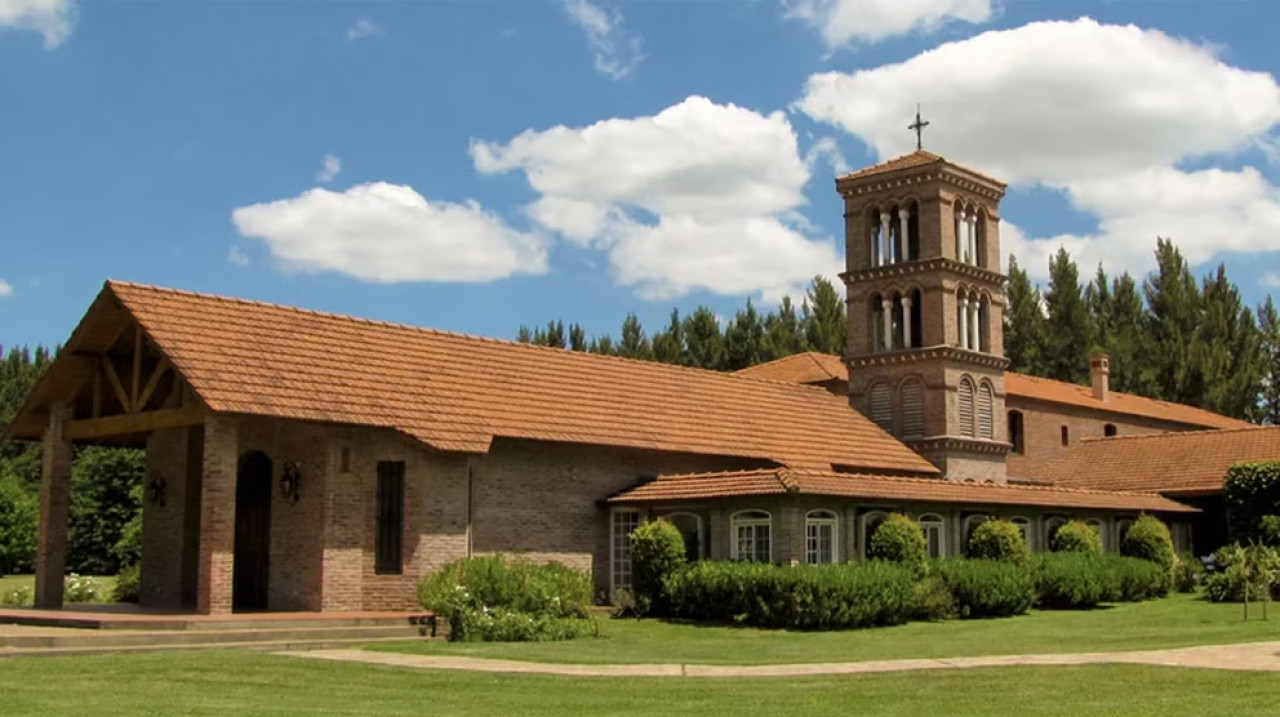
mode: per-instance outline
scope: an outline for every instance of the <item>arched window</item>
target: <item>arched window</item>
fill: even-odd
[[[1019,530],[1025,543],[1029,549],[1034,549],[1033,540],[1032,523],[1030,519],[1022,516],[1012,517],[1011,521]]]
[[[893,432],[892,406],[892,388],[886,383],[880,382],[873,385],[869,392],[869,398],[870,418],[885,431],[891,433]]]
[[[990,353],[990,307],[988,297],[984,295],[980,298],[977,314],[978,321],[976,330],[977,336],[976,349],[984,353]]]
[[[922,293],[917,289],[909,294],[910,307],[906,314],[909,319],[907,328],[910,340],[909,347],[918,348],[924,346],[923,335],[922,312]]]
[[[1096,530],[1105,549],[1110,549],[1111,545],[1108,539],[1109,537],[1104,523],[1099,519],[1091,519],[1086,521],[1086,525]]]
[[[869,543],[879,526],[887,520],[888,516],[886,512],[882,511],[872,511],[863,515],[861,519],[861,527],[860,554],[864,558],[868,555]]]
[[[883,257],[882,226],[880,210],[871,207],[868,212],[867,219],[869,231],[869,256],[872,267],[878,267],[885,263]]]
[[[975,391],[973,381],[966,376],[961,378],[957,394],[957,401],[960,436],[974,437],[974,413]]]
[[[990,520],[990,516],[978,514],[979,515],[971,515],[965,518],[963,524],[963,530],[964,550],[967,552],[974,531],[983,523]]]
[[[810,565],[827,564],[837,562],[838,530],[838,518],[834,512],[826,510],[816,510],[809,512],[806,516],[806,563]]]
[[[909,209],[909,221],[907,231],[906,261],[914,261],[920,258],[920,246],[919,228],[920,224],[919,209],[919,204],[916,202],[912,202]]]
[[[1022,412],[1017,410],[1012,410],[1007,412],[1008,440],[1012,445],[1012,452],[1016,454],[1023,454],[1025,450],[1024,420]]]
[[[684,540],[686,556],[687,561],[691,562],[706,558],[701,517],[695,513],[680,512],[661,516],[666,520],[674,525],[680,532]]]
[[[901,421],[901,437],[908,439],[924,437],[924,391],[922,382],[917,378],[909,378],[902,383],[899,390],[902,416]]]
[[[873,351],[878,352],[886,350],[886,338],[884,328],[884,305],[882,297],[878,294],[873,294],[870,298],[870,309],[871,321],[870,329]]]
[[[895,293],[891,300],[891,321],[890,323],[892,340],[891,345],[892,350],[900,350],[905,348],[905,340],[904,329],[906,317],[904,315],[904,308],[900,294]]]
[[[618,507],[611,512],[611,586],[614,591],[631,589],[631,533],[640,525],[641,516],[638,510]]]
[[[904,261],[904,252],[907,247],[907,243],[905,233],[909,225],[908,209],[895,205],[891,210],[891,235],[889,263],[899,263]]]
[[[961,202],[958,201],[953,204],[952,209],[954,224],[954,230],[956,254],[956,260],[960,262],[965,262],[965,247],[966,243],[964,234],[965,230],[964,221],[964,208]]]
[[[929,513],[919,516],[918,523],[925,539],[928,557],[932,559],[946,557],[945,537],[945,521],[940,515]]]
[[[764,511],[742,511],[731,516],[731,528],[733,539],[731,546],[731,559],[749,562],[770,562],[772,558],[771,529],[771,515]]]
[[[1104,425],[1104,437],[1113,437],[1117,435],[1117,428],[1115,424],[1108,423]]]
[[[994,399],[992,385],[984,379],[979,387],[977,399],[977,415],[978,437],[989,440],[994,438],[993,427],[993,409]]]
[[[1058,516],[1048,517],[1044,522],[1044,534],[1045,544],[1047,548],[1052,549],[1054,537],[1059,529],[1068,522],[1065,518]]]
[[[987,257],[986,232],[987,217],[984,210],[980,209],[975,213],[974,240],[974,263],[980,266],[986,266]]]

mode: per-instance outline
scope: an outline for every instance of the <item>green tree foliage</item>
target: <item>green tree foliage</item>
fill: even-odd
[[[668,608],[664,587],[665,581],[686,563],[686,547],[681,533],[670,521],[660,520],[647,522],[637,527],[631,536],[632,582],[638,612],[642,614],[667,614]]]
[[[36,546],[36,535],[38,524],[38,507],[35,499],[21,483],[19,478],[11,474],[0,474],[0,575],[30,572],[33,568]]]
[[[654,358],[653,349],[637,316],[633,313],[628,313],[621,327],[621,339],[617,347],[617,355],[628,358],[650,360]]]
[[[1260,398],[1257,409],[1257,417],[1264,423],[1271,425],[1280,425],[1280,315],[1271,296],[1268,296],[1263,304],[1259,306],[1258,315],[1260,338]]]
[[[139,489],[145,474],[145,452],[136,450],[95,447],[80,449],[74,464],[72,474],[72,500],[69,524],[68,571],[91,575],[111,575],[119,569],[120,561],[115,549],[122,537],[126,526],[141,509]]]
[[[708,306],[698,306],[694,313],[685,318],[683,328],[688,365],[696,367],[715,370],[723,367],[724,355],[724,339],[721,333],[718,319]]]
[[[1081,521],[1071,521],[1060,526],[1050,537],[1050,547],[1053,552],[1081,552],[1099,554],[1103,552],[1103,548],[1101,538],[1097,530]]]
[[[1042,298],[1040,292],[1032,283],[1026,272],[1019,267],[1015,257],[1009,256],[1009,283],[1007,289],[1007,307],[1004,317],[1004,329],[1005,351],[1010,361],[1012,371],[1036,375],[1044,375],[1047,349],[1046,342],[1046,321],[1042,308]]]
[[[672,309],[668,326],[662,331],[655,335],[652,342],[655,359],[662,363],[681,365],[689,365],[689,358],[686,350],[683,323],[678,309]]]
[[[1157,269],[1144,283],[1144,293],[1148,308],[1146,327],[1148,359],[1151,363],[1155,380],[1155,398],[1193,405],[1198,397],[1193,387],[1191,353],[1193,340],[1200,317],[1200,292],[1186,262],[1171,241],[1158,238],[1156,253]]]
[[[885,560],[902,564],[922,573],[927,560],[927,548],[923,533],[918,523],[902,514],[894,513],[879,525],[870,539],[868,546],[868,556],[873,559]]]
[[[724,336],[724,349],[723,370],[734,371],[753,366],[766,360],[765,326],[749,298],[745,310],[739,311],[726,328]]]
[[[1190,353],[1193,389],[1197,397],[1195,404],[1225,415],[1243,418],[1254,418],[1258,412],[1257,398],[1261,390],[1262,366],[1260,333],[1251,311],[1243,303],[1236,287],[1227,279],[1224,266],[1220,263],[1215,274],[1205,277],[1201,293],[1202,301],[1201,316],[1196,328]]]
[[[1263,461],[1265,462],[1239,463],[1229,468],[1224,484],[1224,502],[1233,538],[1245,542],[1267,540],[1271,537],[1264,528],[1264,517],[1280,515],[1280,461]]]
[[[811,350],[836,355],[843,354],[846,343],[847,321],[844,299],[829,280],[821,276],[815,276],[807,293],[802,312],[804,317],[806,341]]]
[[[969,558],[1024,562],[1030,558],[1030,551],[1018,526],[1007,520],[987,520],[974,529],[967,546],[966,554]]]
[[[580,324],[574,323],[569,328],[569,341],[568,346],[571,350],[578,351],[586,351],[588,347],[584,329]]]
[[[789,296],[783,296],[777,311],[766,315],[764,319],[765,335],[764,360],[768,361],[806,351],[808,346],[804,327]]]
[[[1163,522],[1153,516],[1144,514],[1138,518],[1125,534],[1120,545],[1120,551],[1122,555],[1150,561],[1157,563],[1172,575],[1177,559],[1169,529]]]
[[[1060,248],[1049,264],[1049,286],[1043,297],[1047,314],[1046,361],[1044,367],[1046,377],[1072,383],[1084,383],[1089,377],[1089,353],[1093,342],[1092,320],[1081,289],[1077,267],[1065,249]]]

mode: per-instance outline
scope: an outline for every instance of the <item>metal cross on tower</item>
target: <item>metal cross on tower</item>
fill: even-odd
[[[922,134],[925,127],[929,126],[930,122],[922,120],[920,112],[920,105],[918,104],[914,123],[907,128],[913,130],[917,133],[917,151],[922,150]]]

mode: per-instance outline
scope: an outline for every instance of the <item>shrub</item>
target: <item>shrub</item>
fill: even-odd
[[[917,612],[913,619],[930,621],[950,619],[958,616],[958,610],[955,598],[945,581],[938,575],[936,569],[918,583]]]
[[[539,639],[560,639],[556,635],[576,636],[593,629],[590,624],[566,625],[558,621],[580,621],[588,616],[592,592],[591,582],[586,574],[558,563],[537,564],[529,560],[496,554],[482,557],[463,559],[446,565],[437,572],[424,578],[418,586],[419,603],[424,607],[448,619],[451,627],[450,640],[483,640],[504,639],[509,635],[520,635],[520,639],[532,639],[526,629],[529,624],[538,630]],[[532,619],[522,623],[506,613],[517,613]]]
[[[64,578],[64,601],[70,603],[102,602],[106,597],[103,584],[96,578],[71,573]]]
[[[450,639],[457,641],[522,642],[542,642],[574,639],[596,634],[596,623],[592,620],[576,618],[558,618],[545,615],[537,615],[500,608],[492,609],[472,609],[457,611],[450,620]]]
[[[1103,558],[1117,580],[1109,597],[1112,602],[1138,602],[1166,596],[1173,587],[1173,575],[1163,566],[1155,562],[1132,557],[1104,553]]]
[[[1051,537],[1051,550],[1055,552],[1075,552],[1102,553],[1103,549],[1101,538],[1097,530],[1081,521],[1071,521],[1059,527]]]
[[[112,597],[113,601],[120,602],[137,603],[139,599],[140,587],[140,566],[136,563],[123,568],[118,575]]]
[[[1176,562],[1176,557],[1169,529],[1163,522],[1153,516],[1144,514],[1130,527],[1121,541],[1120,552],[1124,555],[1154,562],[1162,566],[1172,575]]]
[[[1135,558],[1116,555],[1084,552],[1063,552],[1038,555],[1034,565],[1037,576],[1037,603],[1043,609],[1072,609],[1091,608],[1103,602],[1136,602],[1166,595],[1170,588],[1171,576],[1160,564]]]
[[[907,566],[919,574],[923,574],[927,561],[927,549],[925,539],[919,524],[902,514],[894,513],[878,526],[868,543],[868,557],[897,563]]]
[[[1173,589],[1180,593],[1193,593],[1197,586],[1203,582],[1204,576],[1204,570],[1202,562],[1189,551],[1178,556],[1178,561],[1173,572]]]
[[[1263,518],[1269,515],[1280,515],[1280,460],[1249,463],[1238,463],[1229,468],[1224,484],[1224,508],[1230,524],[1231,533],[1242,541],[1265,541]],[[1275,543],[1271,547],[1280,547]]]
[[[0,605],[7,606],[22,606],[29,605],[33,602],[34,594],[34,589],[30,586],[24,585],[0,594]]]
[[[663,588],[664,580],[686,563],[686,550],[683,537],[679,530],[667,520],[660,520],[643,523],[631,533],[632,579],[635,611],[639,614],[651,613],[664,614],[668,609]]]
[[[967,548],[968,557],[979,559],[1003,560],[1021,563],[1030,558],[1030,551],[1019,527],[1010,521],[1000,520],[988,520],[979,525],[972,533]]]
[[[26,492],[17,477],[9,474],[0,474],[0,575],[31,572],[34,562],[38,521],[38,507],[35,499]]]
[[[1276,572],[1280,570],[1280,553],[1268,546],[1256,545],[1245,548],[1237,543],[1219,549],[1214,555],[1215,572],[1205,578],[1205,594],[1211,602],[1243,602],[1248,585],[1248,596],[1251,601],[1275,596],[1278,585]]]
[[[666,586],[673,616],[696,621],[745,625],[767,628],[820,629],[840,629],[899,624],[919,615],[920,588],[913,571],[907,567],[886,561],[871,561],[856,564],[788,567],[769,564],[701,561],[686,566],[669,577]]]
[[[1025,566],[1013,562],[981,559],[956,559],[937,562],[937,573],[954,598],[957,614],[963,618],[1001,617],[1025,613],[1034,602],[1036,585],[1033,572]]]

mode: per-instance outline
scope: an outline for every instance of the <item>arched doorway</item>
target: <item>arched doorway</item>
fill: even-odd
[[[272,478],[272,461],[263,453],[254,451],[243,458],[238,472],[236,489],[233,589],[233,610],[267,610],[270,542]]]

